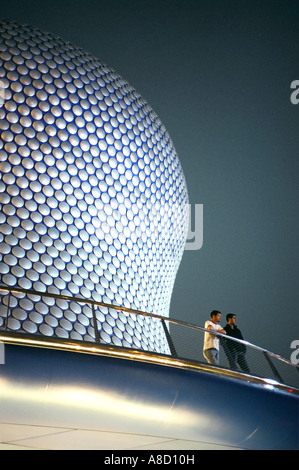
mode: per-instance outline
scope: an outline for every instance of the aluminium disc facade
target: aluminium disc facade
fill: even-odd
[[[135,89],[109,67],[81,49],[55,36],[24,25],[0,20],[0,85],[1,89],[0,132],[0,285],[89,299],[167,316],[175,277],[183,253],[188,225],[188,196],[183,172],[172,141],[157,115]],[[0,327],[12,331],[93,341],[92,314],[90,307],[71,302],[18,294],[10,298],[10,316],[6,320],[8,295],[0,297]],[[168,347],[161,324],[153,319],[126,314],[115,309],[101,308],[96,311],[100,340],[107,343],[166,352]]]

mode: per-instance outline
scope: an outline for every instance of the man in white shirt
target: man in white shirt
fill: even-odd
[[[204,341],[203,354],[208,363],[216,365],[220,364],[219,363],[219,336],[212,333],[206,331],[204,337]],[[205,321],[205,329],[209,330],[213,330],[218,332],[222,334],[226,334],[226,332],[219,324],[221,317],[221,312],[217,311],[218,310],[213,310],[210,314],[211,320]]]

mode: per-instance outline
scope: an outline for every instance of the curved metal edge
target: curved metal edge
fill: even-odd
[[[46,338],[42,336],[20,334],[4,332],[0,332],[0,342],[5,344],[52,349],[85,354],[114,357],[119,359],[123,359],[183,369],[219,375],[223,377],[229,378],[267,387],[291,394],[299,397],[299,389],[278,382],[272,379],[263,378],[235,371],[206,363],[200,363],[184,359],[180,359],[165,355],[136,349],[123,348],[83,341],[65,340],[50,337]]]

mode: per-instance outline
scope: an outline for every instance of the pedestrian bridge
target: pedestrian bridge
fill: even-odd
[[[230,369],[224,349],[220,350],[220,363],[218,367],[207,364],[202,355],[204,328],[176,320],[108,304],[14,288],[1,287],[0,301],[2,324],[0,328],[0,449],[93,449],[116,450],[253,449],[298,449],[299,368],[286,359],[245,341],[234,340],[246,344],[246,357],[251,373]],[[89,341],[84,341],[56,334],[49,336],[40,333],[41,329],[34,333],[14,331],[14,309],[19,308],[17,300],[26,299],[37,302],[48,297],[53,304],[63,300],[71,305],[89,305],[93,313],[93,335],[89,333]],[[163,326],[170,350],[163,354],[131,344],[128,348],[108,341],[108,336],[101,334],[98,311],[116,320],[118,311],[127,318],[129,326],[130,318],[153,316]],[[68,317],[66,308],[61,319]]]

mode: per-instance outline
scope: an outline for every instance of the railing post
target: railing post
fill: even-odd
[[[284,382],[281,377],[279,373],[268,355],[266,351],[263,351],[264,356],[266,359],[275,377],[280,383],[284,384]]]
[[[6,314],[5,329],[6,332],[8,328],[8,319],[9,315],[10,303],[11,294],[9,291],[8,298],[7,312]]]
[[[94,304],[92,302],[92,313],[94,325],[95,341],[96,343],[100,343],[99,333],[98,330],[97,325],[97,321],[96,317]]]
[[[168,343],[171,353],[172,356],[177,357],[177,353],[171,337],[167,327],[163,318],[161,321]]]

